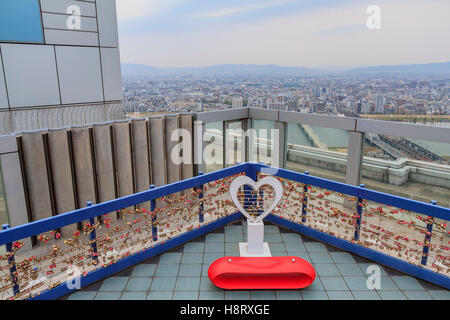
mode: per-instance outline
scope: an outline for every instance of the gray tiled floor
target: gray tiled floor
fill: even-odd
[[[372,290],[367,287],[367,268],[374,264],[367,260],[270,224],[265,226],[265,240],[269,243],[273,256],[293,255],[307,260],[313,264],[317,273],[317,278],[311,286],[302,290],[225,291],[214,286],[207,276],[209,265],[218,258],[225,256],[239,256],[238,243],[244,240],[246,231],[240,222],[221,229],[119,273],[102,281],[89,286],[64,298],[73,300],[77,299],[92,300],[116,300],[121,299],[146,300],[246,300],[250,299],[267,300],[335,300],[366,300],[435,299],[450,300],[450,291],[416,279],[385,267],[379,266],[381,271],[380,290]]]

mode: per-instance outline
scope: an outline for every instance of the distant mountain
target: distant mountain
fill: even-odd
[[[290,67],[275,65],[227,64],[209,66],[205,67],[156,67],[147,65],[122,63],[122,76],[143,77],[157,75],[250,75],[309,76],[333,74],[367,75],[386,74],[420,74],[441,75],[450,74],[450,62],[443,63],[418,64],[402,65],[374,66],[353,68],[349,70],[335,70],[315,69],[304,67]]]
[[[323,71],[302,67],[287,67],[275,65],[245,65],[227,64],[202,67],[156,67],[144,65],[123,63],[122,66],[122,74],[125,76],[140,76],[161,74],[202,75],[290,75],[295,76],[324,74]]]
[[[353,74],[388,74],[392,73],[401,74],[450,74],[450,62],[446,62],[442,63],[417,64],[403,65],[397,65],[377,66],[356,68],[352,69],[346,72]]]
[[[151,66],[144,65],[138,64],[123,63],[121,66],[122,75],[124,76],[133,77],[140,77],[158,73],[159,72],[158,68]]]
[[[200,68],[194,70],[200,73],[221,74],[278,74],[301,75],[309,75],[313,74],[322,73],[319,71],[304,67],[287,67],[275,65],[244,65],[225,64],[221,65],[217,65]]]

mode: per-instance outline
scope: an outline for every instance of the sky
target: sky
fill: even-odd
[[[144,64],[159,67],[207,66],[221,64],[274,64],[286,66],[300,66],[316,68],[343,68],[361,66],[426,63],[450,61],[450,0],[232,0],[116,0],[122,62]],[[366,10],[371,5],[376,5],[381,9],[380,29],[370,30],[365,22],[371,17]]]

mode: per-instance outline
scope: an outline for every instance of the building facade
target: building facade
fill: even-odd
[[[1,0],[0,5],[0,134],[48,128],[56,128],[103,121],[123,119],[122,102],[122,88],[116,8],[115,0],[86,0],[82,1],[62,0]]]
[[[233,97],[232,100],[232,108],[242,108],[243,106],[243,98],[239,96],[240,97]]]
[[[378,113],[384,113],[384,97],[381,95],[377,95],[376,100],[375,112]]]

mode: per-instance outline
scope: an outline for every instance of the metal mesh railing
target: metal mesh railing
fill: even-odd
[[[32,298],[60,286],[68,286],[69,290],[72,282],[75,287],[77,279],[117,264],[125,259],[155,248],[192,231],[201,229],[238,211],[229,197],[229,187],[232,180],[243,173],[236,173],[192,187],[182,188],[185,182],[175,183],[180,186],[172,192],[170,186],[151,189],[150,191],[169,193],[152,199],[150,192],[148,198],[124,209],[103,211],[110,213],[98,215],[77,223],[77,230],[69,237],[63,237],[60,230],[65,224],[49,231],[33,235],[35,243],[31,251],[23,252],[24,240],[17,240],[6,244],[6,253],[0,256],[0,299],[23,299]],[[89,202],[88,207],[95,208],[103,205],[93,206]],[[196,181],[203,176],[187,180]],[[118,199],[111,202],[120,205]],[[48,225],[55,219],[50,217]],[[150,199],[150,210],[148,203]]]
[[[51,292],[67,293],[76,288],[77,279],[86,285],[210,231],[218,227],[241,217],[229,194],[231,182],[239,175],[247,174],[254,179],[261,179],[266,175],[260,173],[263,165],[243,164],[225,169],[94,206],[89,203],[87,208],[0,232],[0,244],[5,245],[6,253],[0,256],[0,299],[20,299],[33,298]],[[379,256],[373,256],[373,252],[383,255],[384,262],[411,266],[424,271],[444,277],[448,283],[449,265],[449,235],[446,226],[449,209],[397,197],[281,169],[276,169],[275,175],[283,185],[283,197],[271,216],[299,227],[307,233],[334,244],[336,239],[348,250],[360,252],[377,260]],[[250,215],[257,215],[269,207],[274,198],[274,189],[268,185],[256,190],[239,190],[238,197]],[[62,227],[77,224],[77,230],[69,237],[60,235]],[[35,244],[31,251],[24,252],[24,239],[34,238]]]
[[[403,261],[408,263],[446,276],[450,275],[450,234],[447,230],[448,220],[427,215],[390,204],[369,200],[342,192],[285,178],[278,177],[284,188],[283,197],[273,214],[279,217],[332,236]],[[391,196],[352,186],[349,190],[373,193],[387,198],[392,197],[406,203],[415,201]],[[312,181],[317,179],[318,185],[325,180],[311,177]],[[303,180],[305,175],[299,174],[299,180]],[[338,190],[343,184],[335,183]],[[430,210],[437,204],[433,203],[429,205]],[[259,173],[257,178],[261,178],[266,175]],[[449,209],[440,208],[443,212]]]

